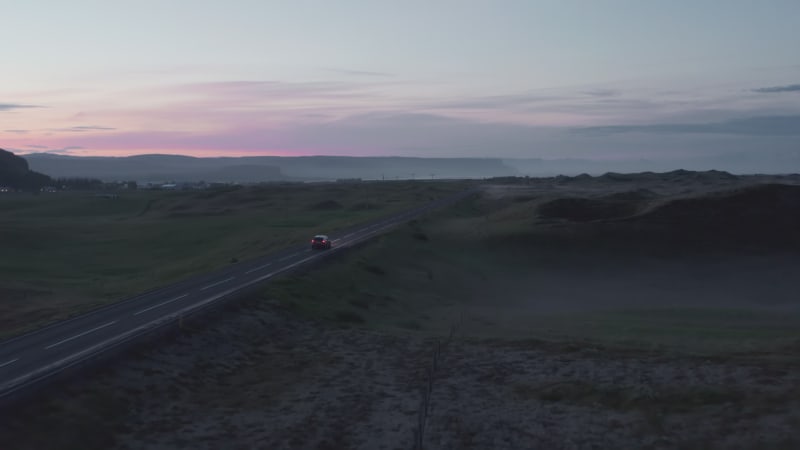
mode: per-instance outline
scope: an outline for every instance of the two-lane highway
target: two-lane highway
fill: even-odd
[[[259,258],[231,265],[212,272],[200,275],[105,306],[76,317],[53,324],[32,332],[0,342],[0,401],[22,392],[33,390],[64,370],[110,352],[123,344],[143,336],[213,304],[266,281],[277,275],[362,242],[429,211],[459,201],[475,191],[469,190],[396,215],[341,231],[338,235],[331,236],[334,246],[329,250],[311,250],[309,245],[296,245]]]

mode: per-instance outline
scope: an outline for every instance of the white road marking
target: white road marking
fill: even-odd
[[[98,330],[107,327],[116,323],[116,320],[91,329],[77,335],[67,338],[55,343],[48,346],[44,347],[45,349],[49,349],[70,341],[78,338]]]
[[[273,263],[268,263],[263,265],[262,265],[252,269],[245,272],[245,274],[249,274],[256,271],[260,270],[267,267],[271,265]]]
[[[289,259],[290,259],[297,256],[298,254],[299,253],[294,253],[292,254],[279,259],[279,261],[283,261]]]
[[[19,360],[18,359],[19,358],[0,364],[0,368],[4,367],[5,366],[9,365]]]
[[[23,387],[32,380],[46,376],[47,372],[54,369],[63,370],[81,361],[81,357],[97,352],[110,345],[115,345],[128,339],[145,330],[159,325],[167,321],[174,320],[184,314],[228,295],[238,290],[263,281],[279,273],[321,256],[320,254],[314,254],[280,269],[250,281],[246,282],[241,285],[212,296],[167,315],[161,316],[149,322],[103,341],[85,349],[60,359],[0,385],[0,398],[4,397]]]
[[[234,279],[235,279],[235,277],[231,277],[226,279],[206,286],[202,288],[200,288],[200,291],[206,290],[215,286],[225,283]]]
[[[341,237],[345,239],[353,235],[355,233],[351,233],[343,236]]]
[[[322,255],[320,252],[311,256],[309,256],[299,261],[293,263],[260,277],[253,281],[244,285],[242,287],[268,279],[279,273],[283,272],[306,262],[310,260],[318,257]]]
[[[336,239],[331,242],[335,243],[338,242],[342,239]]]
[[[149,307],[145,309],[139,311],[133,314],[134,316],[139,315],[146,312],[151,310],[173,302],[183,298],[187,296],[189,294],[188,293],[182,295],[166,301]]]

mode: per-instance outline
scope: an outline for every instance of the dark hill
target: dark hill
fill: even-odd
[[[622,218],[634,215],[640,211],[655,194],[645,189],[636,190],[618,193],[596,198],[572,197],[559,198],[541,204],[538,209],[539,216],[545,218],[564,219],[577,222],[585,222],[597,220],[604,220]]]
[[[658,233],[668,241],[692,242],[695,247],[723,247],[730,248],[767,247],[789,251],[796,251],[800,245],[800,186],[779,184],[764,184],[691,198],[674,199],[627,221],[636,230],[647,230]]]
[[[541,204],[538,209],[539,217],[545,219],[559,219],[558,225],[551,223],[548,233],[563,231],[562,239],[590,246],[606,245],[615,251],[634,248],[654,254],[723,249],[727,251],[736,251],[748,249],[774,249],[784,251],[796,251],[800,249],[800,186],[772,183],[750,186],[687,197],[669,199],[662,201],[650,191],[638,190],[597,197],[570,197],[555,199]],[[696,176],[694,174],[674,173],[680,178]]]
[[[43,174],[29,170],[28,164],[26,160],[0,148],[0,186],[9,187],[14,189],[31,190],[37,190],[44,186],[51,184],[52,180],[47,176]]]
[[[696,197],[676,199],[668,202],[640,216],[635,220],[642,222],[692,228],[710,228],[723,233],[735,230],[764,230],[777,227],[795,231],[800,230],[800,186],[779,184],[763,184]]]

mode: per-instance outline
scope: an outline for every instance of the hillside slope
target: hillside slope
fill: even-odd
[[[36,190],[50,183],[51,179],[46,175],[36,172],[30,170],[26,160],[0,148],[0,186],[16,189],[31,190]]]

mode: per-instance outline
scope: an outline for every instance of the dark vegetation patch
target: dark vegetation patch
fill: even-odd
[[[11,409],[0,412],[0,421],[7,432],[24,436],[25,447],[3,446],[3,448],[22,448],[31,449],[54,448],[53,444],[58,443],[59,448],[74,450],[112,448],[118,444],[116,437],[117,433],[125,429],[124,419],[131,403],[121,392],[111,392],[100,389],[93,391],[78,391],[74,389],[68,389],[65,393],[54,400],[38,399],[41,403],[46,403],[49,409],[26,408],[12,413]],[[104,426],[97,427],[98,420],[104,421]],[[81,398],[79,402],[72,401],[74,397]]]
[[[701,171],[692,171],[681,169],[672,171],[657,173],[647,171],[638,173],[622,173],[608,172],[596,178],[600,181],[619,182],[659,181],[674,183],[686,183],[711,184],[737,181],[739,177],[724,171],[715,170]],[[578,179],[577,176],[572,179]]]
[[[205,200],[219,197],[242,190],[244,186],[238,185],[232,185],[210,189],[206,191],[196,194],[196,198]]]
[[[336,321],[344,323],[362,324],[366,322],[364,318],[356,312],[350,311],[338,311],[335,315]]]
[[[349,208],[349,209],[353,211],[357,211],[372,210],[380,208],[380,205],[377,204],[373,202],[357,202]]]
[[[636,180],[636,174],[625,174],[612,172],[608,172],[598,177],[603,180],[615,182],[631,182]]]
[[[399,328],[410,330],[420,330],[422,329],[422,325],[417,321],[413,320],[406,320],[402,321],[397,324]]]
[[[493,177],[487,179],[490,183],[497,184],[513,185],[520,184],[528,184],[529,177],[506,176],[499,176]]]
[[[763,184],[698,197],[675,199],[641,216],[638,220],[692,226],[708,224],[725,224],[729,227],[740,222],[747,224],[774,222],[790,225],[800,225],[800,186],[777,184]]]
[[[656,408],[663,413],[684,413],[703,407],[726,404],[737,405],[747,403],[747,398],[744,392],[723,386],[682,387],[678,386],[632,387],[618,386],[599,386],[586,381],[577,380],[551,383],[539,386],[519,384],[514,387],[514,391],[519,397],[534,399],[545,402],[558,402],[590,406],[600,405],[606,408],[623,411],[632,410],[648,410]]]
[[[800,186],[779,184],[762,184],[663,201],[653,192],[641,189],[595,198],[573,197],[554,199],[539,206],[537,224],[542,225],[537,232],[514,237],[515,242],[549,246],[548,239],[572,247],[579,244],[597,248],[614,247],[621,249],[639,247],[643,250],[656,248],[691,251],[717,249],[742,250],[756,250],[760,248],[776,248],[787,249],[800,248]]]
[[[571,197],[555,199],[540,205],[538,209],[539,216],[546,219],[564,219],[577,222],[583,222],[622,218],[634,215],[640,210],[653,195],[650,191],[638,190],[614,194],[598,198],[591,198]]]
[[[186,211],[174,212],[166,215],[167,218],[182,218],[203,217],[207,217],[224,216],[232,214],[234,210],[230,208],[213,208],[215,209],[210,209],[195,211]]]
[[[364,270],[370,273],[377,275],[382,276],[386,275],[386,271],[381,267],[375,264],[363,261],[359,261],[358,266]]]
[[[370,305],[369,302],[362,298],[353,298],[348,301],[348,303],[358,308],[365,309],[369,309]]]
[[[691,234],[701,237],[710,237],[716,240],[725,239],[730,242],[778,244],[795,247],[800,246],[800,200],[800,186],[777,184],[764,184],[693,198],[685,198],[672,200],[632,220],[634,224],[641,226],[645,225],[669,231],[674,235]]]
[[[46,295],[51,295],[52,291],[30,288],[22,288],[24,289],[0,286],[0,298],[12,301],[21,300],[25,300],[31,297]]]
[[[633,184],[643,182],[663,182],[673,184],[684,184],[689,183],[705,185],[732,183],[741,180],[739,176],[723,171],[714,170],[702,171],[692,171],[681,169],[667,172],[655,172],[647,171],[635,173],[626,173],[608,172],[598,176],[594,176],[584,173],[574,176],[560,175],[547,179],[560,185],[595,183],[612,185],[617,184]],[[540,179],[512,178],[506,179],[490,179],[494,184],[528,184]]]
[[[144,215],[151,209],[153,205],[157,200],[155,199],[148,199],[148,200],[145,205],[139,212],[137,215],[137,217],[143,216]]]
[[[324,200],[316,203],[312,205],[311,209],[316,210],[338,210],[343,208],[342,204],[334,200],[328,199],[329,200]]]
[[[415,239],[420,241],[424,241],[426,242],[429,240],[428,235],[420,231],[414,231],[411,236]]]

